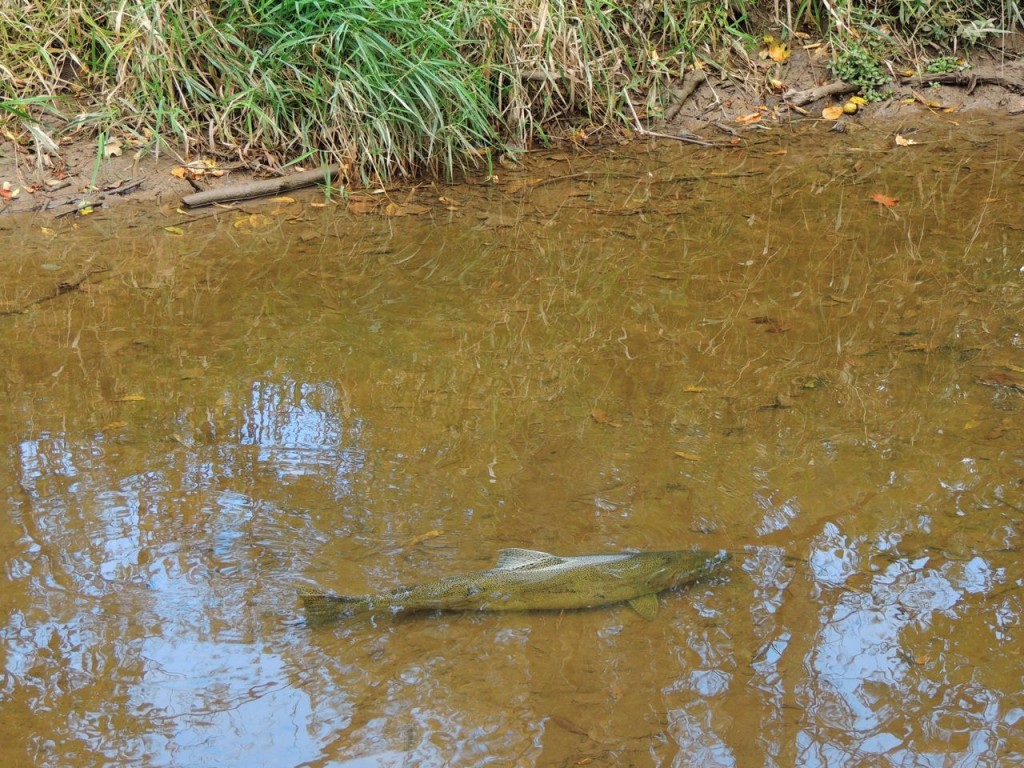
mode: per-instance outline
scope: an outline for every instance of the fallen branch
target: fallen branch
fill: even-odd
[[[1024,79],[977,71],[965,71],[903,78],[899,80],[900,84],[918,87],[924,87],[932,83],[938,83],[943,85],[966,86],[969,96],[978,85],[995,85],[1015,93],[1024,94]]]
[[[830,96],[854,93],[859,90],[859,86],[845,82],[840,80],[810,89],[801,91],[789,90],[783,96],[784,101],[792,105],[799,106],[811,103]]]
[[[331,165],[274,179],[254,181],[228,187],[193,193],[182,198],[182,204],[189,208],[195,208],[213,204],[244,200],[273,195],[322,183],[330,184],[340,173],[340,165]]]

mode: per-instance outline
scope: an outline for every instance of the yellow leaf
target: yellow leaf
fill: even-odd
[[[675,451],[674,453],[676,456],[689,461],[699,461],[702,459],[699,455],[682,451]]]
[[[895,138],[895,142],[897,146],[909,146],[919,144],[915,140],[906,138],[899,134],[897,134]]]
[[[702,393],[710,391],[710,388],[701,386],[691,386],[684,387],[683,392],[688,393]]]
[[[175,226],[168,226],[164,227],[164,231],[170,234],[178,236],[183,236],[185,233],[183,229],[179,227]]]
[[[145,396],[140,394],[129,394],[116,399],[115,397],[114,402],[138,402],[146,400]]]
[[[128,422],[124,421],[115,421],[106,424],[101,427],[101,432],[108,432],[120,429],[124,427],[128,426]]]
[[[859,106],[866,106],[869,102],[863,97],[854,95],[850,97],[849,101]]]
[[[252,230],[264,228],[272,223],[272,219],[266,215],[257,213],[237,218],[233,223],[233,227],[237,229],[248,229]]]
[[[834,105],[826,107],[822,110],[822,118],[829,120],[838,120],[844,113],[842,105]]]
[[[769,58],[778,63],[784,63],[790,58],[791,52],[788,46],[784,43],[777,43],[769,46],[768,53]]]
[[[177,166],[171,169],[171,175],[175,177],[180,179],[184,179],[188,174],[188,169],[182,166]]]

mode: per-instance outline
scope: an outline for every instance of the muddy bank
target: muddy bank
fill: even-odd
[[[655,137],[714,147],[737,148],[763,139],[767,132],[795,124],[809,132],[887,130],[904,120],[909,128],[934,120],[952,124],[980,114],[1015,122],[1024,120],[1024,64],[1015,53],[975,56],[971,68],[923,77],[894,70],[889,99],[861,106],[855,114],[844,114],[837,120],[821,116],[826,108],[841,106],[856,89],[830,78],[827,49],[819,44],[796,48],[784,63],[749,56],[729,75],[690,72],[676,91],[677,101],[667,105],[661,117],[636,111],[634,126],[612,130],[577,131],[554,142],[588,153],[624,141]],[[13,214],[35,212],[46,218],[72,217],[130,202],[178,207],[190,194],[226,190],[311,169],[306,165],[282,170],[260,162],[217,159],[196,154],[188,157],[171,147],[157,155],[140,153],[127,139],[113,141],[100,150],[95,137],[80,135],[50,145],[32,138],[8,144],[0,160],[0,220]],[[488,165],[483,161],[465,174],[468,181],[489,179]],[[516,164],[512,156],[503,156],[490,166],[499,183],[502,169]],[[226,192],[225,202],[256,195]],[[44,130],[59,136],[59,126],[42,121]],[[764,90],[766,81],[774,90]]]

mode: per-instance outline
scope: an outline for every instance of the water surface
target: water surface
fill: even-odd
[[[1002,766],[1024,761],[1021,527],[1024,520],[1024,241],[1021,148],[1013,127],[977,117],[923,116],[886,129],[837,135],[809,125],[728,150],[642,143],[589,155],[543,154],[493,180],[394,192],[392,216],[312,196],[187,215],[166,209],[102,212],[81,220],[0,219],[0,369],[6,407],[0,410],[0,661],[0,761],[6,766],[562,766]],[[451,614],[353,620],[317,631],[304,626],[294,588],[305,582],[352,594],[492,566],[497,550],[510,545],[568,554],[697,546],[734,552],[731,566],[715,581],[661,597],[661,614],[649,624],[625,607],[557,614]],[[900,201],[891,209],[870,199],[875,192]],[[896,131],[920,143],[897,148]]]

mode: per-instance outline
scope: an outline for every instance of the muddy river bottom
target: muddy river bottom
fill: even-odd
[[[167,207],[64,218],[0,219],[0,447],[0,764],[7,766],[953,766],[1024,764],[1024,573],[1020,553],[1024,506],[1024,167],[1014,127],[980,117],[922,117],[915,122],[839,136],[813,124],[729,150],[643,143],[586,157],[549,153],[490,180],[343,200],[310,195],[186,215]],[[573,554],[696,547],[733,552],[731,564],[712,580],[661,595],[659,615],[648,622],[624,606],[568,612],[363,617],[316,629],[305,625],[295,589],[304,583],[352,595],[489,567],[504,546]],[[919,143],[897,147],[896,132]]]

